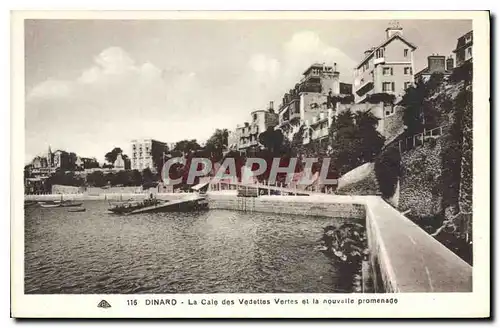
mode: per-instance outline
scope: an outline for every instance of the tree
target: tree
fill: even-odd
[[[443,74],[439,73],[433,73],[427,82],[420,82],[415,86],[407,89],[401,103],[405,108],[403,116],[404,123],[407,128],[407,134],[411,135],[422,132],[425,129],[432,129],[438,125],[440,118],[440,114],[433,101],[426,99],[438,91],[443,82]]]
[[[114,149],[109,152],[105,154],[105,158],[108,163],[112,164],[116,161],[118,154],[119,154],[123,153],[122,149],[118,147],[115,147]]]
[[[188,154],[194,151],[200,150],[202,147],[197,143],[196,139],[193,139],[189,140],[182,140],[176,143],[176,144],[173,150],[176,151],[180,152],[184,154]]]
[[[224,149],[227,148],[228,142],[228,129],[216,129],[212,136],[207,140],[205,147],[210,154],[209,156],[216,162],[217,162],[222,158]]]
[[[376,130],[379,119],[369,112],[359,112],[353,115],[350,109],[339,114],[337,118],[336,123],[331,131],[335,146],[331,152],[331,157],[338,173],[343,174],[367,162],[373,161],[376,155],[379,154],[384,144],[385,138]]]
[[[86,169],[99,168],[99,164],[95,157],[90,159],[85,159],[83,162],[83,168]]]
[[[267,130],[259,134],[259,142],[268,150],[272,153],[279,153],[283,150],[284,146],[284,142],[285,138],[281,130],[279,129],[274,130],[274,127],[268,127]]]
[[[106,185],[107,183],[106,179],[103,172],[101,171],[96,171],[87,175],[87,184],[91,186],[98,187],[102,187]]]
[[[77,156],[76,153],[72,152],[70,152],[68,156],[68,169],[73,171],[74,170],[76,169]]]
[[[153,160],[153,164],[156,171],[160,173],[163,167],[165,159],[165,153],[166,155],[169,151],[169,150],[167,146],[162,144],[153,142],[151,151],[151,155]]]
[[[130,170],[131,166],[131,161],[129,157],[123,153],[122,158],[124,162],[124,166],[125,170]]]
[[[130,185],[134,186],[138,186],[141,185],[142,181],[142,177],[141,172],[140,173],[137,169],[133,169],[135,170],[129,171],[130,179]]]

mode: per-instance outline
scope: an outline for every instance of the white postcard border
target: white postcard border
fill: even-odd
[[[490,36],[489,13],[485,11],[393,12],[316,12],[312,11],[266,12],[253,11],[247,12],[201,12],[121,11],[19,11],[11,13],[11,83],[12,87],[11,130],[11,311],[13,317],[180,317],[184,318],[203,317],[307,317],[311,318],[338,317],[485,317],[490,315],[490,108],[489,100],[490,94]],[[395,19],[401,19],[472,19],[474,35],[473,120],[473,191],[473,236],[474,244],[473,293],[383,294],[195,294],[113,295],[24,295],[24,194],[22,182],[24,157],[24,18],[51,19],[220,19]],[[397,304],[381,304],[359,305],[346,304],[334,305],[303,305],[302,299],[353,299],[356,303],[361,299],[382,299],[397,298]],[[129,306],[126,301],[134,299],[144,302],[148,299],[176,299],[178,304],[174,306]],[[271,300],[270,306],[246,305],[224,306],[220,304],[224,298],[237,301],[241,298]],[[199,301],[203,299],[218,299],[220,306],[188,306],[189,299]],[[299,305],[274,305],[274,298],[299,300]],[[97,304],[104,299],[112,305],[109,309],[98,308]]]

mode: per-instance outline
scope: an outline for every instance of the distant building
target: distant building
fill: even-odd
[[[428,66],[415,74],[415,81],[427,82],[432,74],[436,73],[440,73],[446,76],[448,76],[452,74],[454,66],[454,61],[452,57],[447,58],[441,55],[434,54],[429,56],[428,57]]]
[[[360,103],[365,101],[368,95],[376,93],[387,93],[396,95],[396,100],[403,95],[405,90],[414,82],[413,68],[414,64],[413,55],[416,46],[403,37],[403,29],[397,24],[386,29],[386,39],[377,46],[369,49],[364,52],[364,59],[356,66],[354,74],[354,88],[355,102]]]
[[[114,169],[117,170],[125,170],[125,162],[123,158],[121,153],[117,155],[117,158],[113,164]]]
[[[278,114],[274,112],[274,103],[271,101],[267,110],[256,110],[251,113],[251,122],[245,122],[243,125],[237,126],[235,130],[230,132],[228,136],[228,150],[235,150],[242,151],[252,147],[256,147],[259,145],[258,136],[269,128],[273,128],[278,125]]]
[[[471,31],[458,38],[456,48],[453,52],[455,53],[456,59],[456,67],[462,66],[466,62],[472,60],[473,35],[473,31]]]
[[[287,138],[291,139],[299,126],[307,120],[311,120],[321,112],[326,113],[328,105],[328,96],[331,95],[335,96],[352,93],[352,85],[347,83],[340,82],[340,74],[337,70],[335,63],[333,67],[317,63],[312,65],[304,71],[303,76],[300,82],[296,84],[294,88],[284,95],[279,110],[279,127]]]
[[[142,171],[147,168],[156,173],[157,169],[155,165],[156,155],[161,159],[162,154],[166,151],[167,147],[166,143],[151,139],[143,139],[141,140],[132,140],[132,147],[131,170],[137,170]]]

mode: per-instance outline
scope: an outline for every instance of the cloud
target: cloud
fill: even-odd
[[[324,63],[332,66],[335,62],[342,82],[351,83],[353,78],[352,70],[356,62],[337,48],[325,42],[313,31],[302,31],[296,33],[282,45],[281,53],[274,57],[261,53],[257,53],[249,57],[247,65],[249,70],[245,77],[249,82],[246,87],[247,91],[258,95],[267,97],[269,100],[274,99],[279,103],[283,94],[295,85],[301,78],[304,71],[313,63]]]
[[[68,97],[71,93],[72,85],[71,87],[71,82],[67,81],[62,81],[49,79],[37,85],[30,91],[28,95],[28,99],[37,99],[54,98],[58,97],[63,98]]]
[[[29,89],[26,98],[26,154],[36,154],[47,149],[48,145],[72,151],[84,156],[95,156],[99,159],[115,145],[126,149],[133,138],[155,138],[168,142],[173,142],[186,138],[208,138],[215,128],[232,128],[248,119],[252,110],[264,108],[271,99],[278,105],[283,94],[295,85],[304,70],[314,62],[336,63],[341,73],[341,80],[347,82],[351,81],[353,61],[341,51],[324,41],[315,32],[305,31],[295,34],[285,42],[277,53],[268,53],[263,50],[249,56],[245,62],[232,65],[223,60],[208,67],[201,65],[189,65],[189,70],[184,70],[177,65],[165,63],[163,68],[147,61],[140,62],[120,47],[108,47],[89,60],[89,64],[71,79],[64,80],[49,79]]]
[[[323,63],[330,65],[337,64],[337,69],[346,81],[352,81],[352,76],[353,68],[356,62],[339,49],[324,42],[315,32],[309,31],[303,31],[294,34],[290,40],[284,46],[285,57],[284,61],[288,71],[293,72],[298,72],[302,73],[307,67],[313,63]]]
[[[259,53],[252,56],[249,61],[249,65],[252,70],[257,74],[263,74],[271,78],[275,78],[279,73],[280,63],[277,59],[269,57],[264,54]]]
[[[118,47],[111,47],[104,50],[93,58],[93,64],[83,70],[72,80],[47,80],[33,87],[28,93],[26,101],[26,153],[34,154],[46,149],[49,143],[79,153],[83,156],[99,156],[110,149],[104,149],[120,142],[119,146],[126,148],[132,138],[142,137],[169,138],[175,140],[176,131],[168,126],[176,126],[175,122],[185,120],[186,113],[197,114],[203,106],[202,100],[194,96],[200,89],[195,73],[188,71],[162,69],[149,62],[138,63],[124,50]],[[158,123],[152,125],[138,124],[143,121]]]

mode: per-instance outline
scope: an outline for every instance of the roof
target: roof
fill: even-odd
[[[473,41],[472,42],[473,36],[473,31],[471,30],[463,35],[457,39],[457,44],[455,50],[452,51],[455,53],[460,50],[469,46],[472,45]],[[469,36],[471,40],[468,42],[466,42],[466,40]]]
[[[422,75],[433,74],[429,72],[429,68],[427,67],[425,67],[425,68],[421,70],[415,74],[415,77],[418,77]],[[452,74],[452,71],[444,70],[446,71],[438,72],[434,72],[437,73],[441,73],[445,75],[450,74]]]
[[[303,73],[303,75],[305,75],[313,68],[317,68],[330,67],[330,68],[332,67],[325,64],[319,63],[315,63],[313,64],[306,69]]]
[[[389,38],[387,39],[378,46],[371,49],[371,52],[355,67],[358,68],[364,64],[369,58],[371,58],[378,49],[385,46],[397,38],[404,42],[405,43],[414,50],[417,48],[416,46],[405,39],[402,35],[398,34],[394,34]]]

